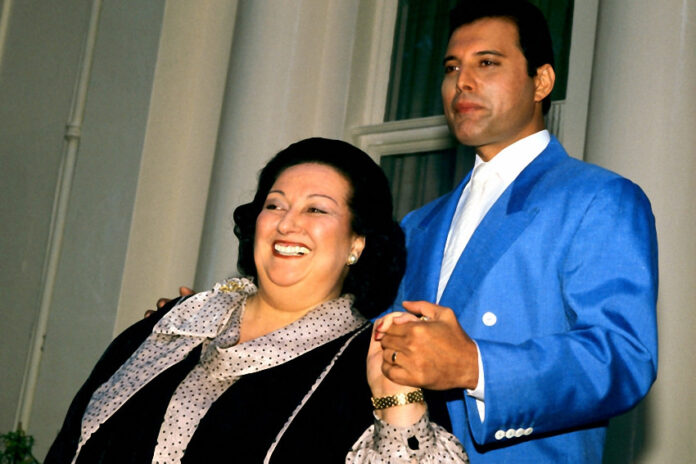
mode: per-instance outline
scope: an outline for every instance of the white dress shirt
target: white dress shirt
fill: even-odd
[[[543,130],[524,138],[508,146],[502,150],[489,161],[485,162],[477,154],[474,166],[472,177],[465,187],[461,195],[450,227],[443,257],[437,296],[438,303],[460,256],[472,235],[493,204],[497,201],[500,196],[526,167],[545,149],[550,141],[550,135],[547,130]],[[476,390],[467,390],[467,393],[477,399],[477,405],[482,423],[485,417],[484,388],[484,374],[481,356],[479,351],[478,358],[479,376]],[[485,182],[485,188],[473,204],[464,206],[471,192],[471,186],[474,175],[477,186]],[[473,216],[465,211],[470,208],[477,209]],[[466,224],[461,224],[462,218],[465,218]]]

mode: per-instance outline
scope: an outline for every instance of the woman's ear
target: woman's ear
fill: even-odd
[[[366,243],[366,239],[365,236],[355,235],[353,238],[353,242],[351,246],[351,253],[355,254],[359,258],[363,251]]]

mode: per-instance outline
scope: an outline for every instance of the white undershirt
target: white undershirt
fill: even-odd
[[[550,141],[550,135],[547,130],[543,130],[524,138],[508,146],[502,150],[489,161],[485,162],[477,155],[475,160],[474,171],[481,165],[486,165],[487,176],[486,189],[482,199],[483,213],[475,227],[477,227],[488,211],[500,196],[527,166],[546,148]],[[476,398],[479,413],[482,423],[485,417],[484,388],[484,372],[480,352],[478,352],[479,379],[476,389],[466,391],[471,396]],[[465,248],[470,238],[466,237],[463,241],[458,235],[458,231],[451,227],[449,231],[445,249],[458,258]],[[458,219],[462,214],[463,207],[470,191],[470,181],[465,187],[459,199],[452,223],[456,224]],[[437,297],[438,304],[452,271],[454,267],[441,271]],[[454,246],[449,242],[454,241]],[[444,256],[443,262],[447,261]]]

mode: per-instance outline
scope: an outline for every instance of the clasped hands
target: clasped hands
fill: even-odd
[[[373,390],[386,389],[385,394],[393,394],[394,390],[403,391],[405,386],[422,387],[433,390],[444,390],[454,388],[476,389],[478,379],[478,353],[475,343],[461,328],[453,311],[449,308],[422,301],[405,301],[402,306],[409,312],[397,312],[388,314],[375,322],[372,341],[368,358],[368,379]]]

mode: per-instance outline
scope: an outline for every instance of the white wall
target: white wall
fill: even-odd
[[[194,1],[169,1],[166,5],[152,92],[127,254],[119,300],[117,321],[114,330],[114,336],[142,317],[145,310],[153,307],[157,296],[176,295],[178,286],[193,286],[220,118],[237,7],[237,0],[198,0]]]
[[[163,11],[164,1],[141,2],[133,0],[104,3],[100,12],[91,73],[84,73],[89,83],[82,127],[73,131],[80,142],[71,177],[67,173],[65,129],[81,70],[80,59],[88,29],[92,0],[72,0],[68,2],[13,1],[8,15],[0,78],[0,147],[4,169],[0,169],[3,208],[0,212],[2,257],[0,338],[2,345],[0,423],[4,432],[13,426],[17,413],[36,440],[36,454],[41,457],[57,432],[70,399],[112,337],[138,176]],[[51,216],[59,185],[63,185],[64,215]],[[45,320],[45,341],[40,332],[32,345],[32,333]],[[25,366],[34,366],[37,376],[26,375]],[[46,266],[49,256],[56,256],[54,269]],[[44,318],[39,317],[39,307],[45,307]],[[34,352],[36,362],[27,362]]]
[[[87,28],[90,0],[73,1],[70,9],[40,7],[40,1],[13,2],[5,0],[0,38],[4,52],[0,57],[0,192],[0,254],[2,262],[0,269],[0,368],[4,374],[0,376],[0,430],[5,431],[12,428],[20,395],[25,362],[30,352],[32,329],[37,319],[44,258],[46,251],[54,195],[61,162],[65,127],[68,117],[83,38]]]
[[[642,186],[651,200],[656,218],[659,245],[660,287],[658,305],[659,345],[659,369],[657,382],[640,408],[613,422],[608,450],[612,463],[684,463],[696,461],[696,359],[691,352],[696,325],[696,242],[693,237],[696,226],[696,101],[696,3],[690,0],[601,0],[600,7],[588,127],[587,160],[605,166],[626,176]]]

